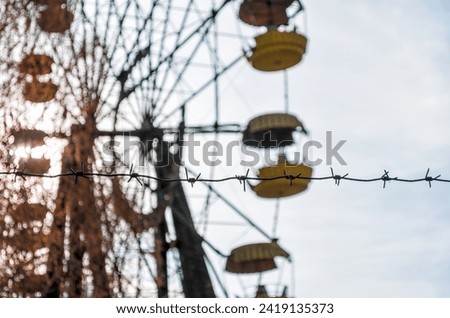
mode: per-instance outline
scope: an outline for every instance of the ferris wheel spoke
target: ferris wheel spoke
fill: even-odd
[[[184,75],[189,68],[191,62],[203,43],[209,31],[208,27],[202,33],[198,41],[192,50],[190,56],[188,57],[187,58],[186,62],[180,71],[179,71],[177,76],[170,88],[164,100],[160,103],[159,107],[160,109],[164,108],[168,101],[179,84],[181,80],[184,80]],[[168,70],[170,67],[168,66],[166,73],[167,75]],[[158,103],[158,100],[156,100],[156,103]]]
[[[177,46],[181,38],[182,30],[184,30],[194,2],[193,0],[189,0],[189,2],[184,10],[184,13],[180,23],[179,32],[176,33],[176,37],[174,42]],[[160,90],[158,91],[154,90],[152,96],[152,101],[158,101],[160,98],[160,94],[163,92]],[[165,87],[166,82],[168,74],[168,70],[166,70],[165,74],[164,72],[163,78],[161,82],[161,87]],[[156,75],[154,78],[153,87],[156,87]],[[159,60],[161,60],[161,56],[160,55]],[[156,106],[156,102],[154,102],[155,107]],[[150,66],[149,70],[150,68],[151,70],[151,64]],[[156,97],[155,93],[157,93]]]
[[[229,293],[223,281],[220,276],[218,271],[215,267],[211,260],[208,256],[209,255],[205,254],[205,258],[209,266],[209,267],[213,273],[214,276],[223,293],[226,298],[230,298]]]
[[[243,55],[239,55],[238,57],[233,60],[227,65],[223,67],[220,71],[202,85],[187,98],[180,103],[171,111],[167,114],[163,115],[158,122],[159,125],[164,122],[182,108],[186,106],[192,100],[205,90],[230,69],[243,59]]]
[[[138,94],[139,90],[130,95],[129,99],[124,103],[128,106],[125,110],[123,106],[119,111],[122,116],[121,120],[126,122],[135,128],[140,128],[145,111],[144,112],[145,107],[142,105],[144,102],[142,98]]]
[[[125,60],[120,68],[120,72],[117,77],[120,82],[124,84],[128,78],[132,71],[138,64],[138,63],[149,55],[151,51],[151,45],[149,48],[139,49],[139,47],[141,40],[141,36],[147,28],[147,24],[151,23],[149,28],[152,29],[153,25],[153,19],[155,3],[147,17],[143,21],[142,25],[137,32],[135,39],[131,47],[128,51],[135,53],[133,58],[131,54],[127,56]]]
[[[272,241],[272,237],[252,220],[242,211],[238,208],[229,200],[216,189],[212,186],[211,185],[206,183],[201,183],[210,190],[221,200],[230,208],[235,212],[241,217],[250,225],[262,235],[268,239]],[[197,175],[190,169],[188,169],[189,173],[193,175]]]
[[[127,97],[125,90],[125,83],[134,69],[136,68],[140,61],[147,57],[149,55],[152,43],[150,42],[149,46],[143,49],[139,49],[140,43],[142,39],[142,34],[148,27],[149,22],[150,24],[149,30],[153,30],[153,19],[154,11],[159,1],[153,1],[150,11],[146,16],[136,20],[143,21],[141,22],[136,21],[136,23],[140,23],[140,25],[136,27],[137,31],[137,35],[134,36],[134,40],[126,37],[122,32],[124,25],[125,18],[128,13],[126,10],[118,20],[119,26],[119,41],[116,41],[109,53],[115,55],[121,41],[122,43],[121,48],[125,51],[129,52],[124,58],[124,62],[121,62],[122,66],[117,68],[116,78],[121,84],[124,96]],[[125,47],[125,40],[133,45],[129,48]],[[109,60],[114,61],[113,55],[109,55]],[[137,5],[136,11],[140,11]],[[116,13],[118,10],[116,7]],[[137,69],[141,71],[141,68]]]
[[[111,17],[113,16],[113,9],[114,5],[113,1],[109,1],[106,3],[110,4],[107,7],[106,16],[105,27],[103,31],[103,34],[100,34],[100,30],[97,29],[99,28],[96,28],[99,35],[100,41],[104,44],[108,43],[108,36],[110,35],[111,29],[110,31],[112,21]],[[100,13],[99,11],[95,11],[98,12],[98,17],[97,15],[96,20],[100,19],[99,18]],[[100,2],[98,1],[95,3],[97,4]]]
[[[127,38],[124,32],[124,24],[126,17],[127,12],[130,7],[132,0],[127,0],[124,11],[121,13],[119,13],[119,9],[115,1],[110,1],[110,5],[112,10],[110,11],[110,15],[108,20],[115,22],[119,24],[113,29],[118,33],[112,38],[117,40],[112,42],[114,43],[110,51],[114,54],[118,49],[120,44],[126,52],[125,39]]]
[[[166,6],[166,15],[163,24],[163,28],[161,36],[160,46],[159,47],[158,60],[161,60],[163,53],[165,49],[165,42],[164,40],[167,36],[167,34],[169,26],[169,22],[171,17],[171,13],[170,9],[172,5],[172,0],[168,0]]]
[[[137,88],[141,86],[144,82],[148,81],[153,74],[159,70],[160,66],[166,63],[173,58],[178,51],[183,47],[197,34],[205,27],[208,28],[214,18],[225,6],[225,5],[232,0],[224,0],[223,2],[217,9],[213,10],[213,15],[207,17],[200,23],[198,27],[191,32],[176,45],[175,46],[172,51],[171,51],[161,59],[160,59],[158,64],[150,70],[148,75],[140,80],[138,83],[127,89],[123,91],[122,95],[119,99],[116,107],[116,111],[120,105],[121,101],[126,98]],[[152,49],[150,44],[144,50],[148,50]]]
[[[153,268],[152,264],[153,260],[149,261],[147,257],[148,253],[144,252],[141,247],[139,242],[139,253],[140,251],[139,257],[142,262],[143,262],[144,266],[148,272],[148,273],[155,284],[156,285],[158,284],[158,280]],[[141,271],[139,271],[139,274],[141,275],[144,273]]]

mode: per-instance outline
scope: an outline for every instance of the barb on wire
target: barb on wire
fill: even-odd
[[[235,177],[239,182],[239,183],[243,185],[243,189],[245,193],[246,191],[246,181],[248,180],[248,176],[250,171],[250,169],[247,169],[246,175],[235,175]]]
[[[129,181],[128,179],[127,183],[132,182],[130,181],[134,179],[137,180],[140,185],[142,186],[143,184],[139,178],[139,174],[134,172],[133,171],[134,165],[131,165],[129,173]]]
[[[342,176],[340,175],[336,175],[335,176],[334,171],[332,167],[330,167],[331,171],[331,175],[335,182],[335,185],[338,186],[339,186],[342,179],[346,179],[346,178],[348,175],[348,173]]]
[[[389,171],[385,170],[384,169],[384,173],[381,178],[383,181],[383,188],[385,188],[386,181],[387,182],[391,180],[391,179],[389,175]]]
[[[383,182],[383,188],[384,190],[386,186],[386,182],[393,180],[399,179],[397,177],[391,178],[389,175],[389,171],[385,170],[384,169],[384,173],[381,178],[381,179]]]
[[[268,181],[282,179],[288,180],[292,186],[294,180],[300,179],[303,180],[318,181],[333,180],[338,187],[342,181],[365,183],[382,182],[383,188],[385,188],[387,182],[394,182],[412,183],[427,182],[430,188],[433,182],[450,183],[450,179],[442,179],[441,174],[434,176],[430,176],[430,169],[427,170],[425,176],[420,178],[409,178],[391,177],[386,169],[381,176],[376,178],[361,178],[349,177],[348,173],[344,175],[335,174],[333,168],[330,168],[332,174],[323,176],[311,177],[304,176],[300,174],[296,175],[287,174],[285,170],[282,175],[271,177],[257,177],[249,176],[250,170],[247,170],[246,175],[236,175],[220,178],[201,178],[201,173],[194,177],[190,177],[187,169],[185,167],[185,178],[162,178],[151,175],[141,174],[134,172],[134,167],[133,165],[127,173],[93,172],[85,172],[84,167],[80,170],[76,170],[71,167],[69,172],[57,174],[38,174],[27,171],[34,171],[31,168],[26,171],[20,170],[16,167],[9,171],[0,171],[0,176],[13,176],[16,183],[18,178],[26,181],[26,177],[54,179],[57,178],[74,177],[77,184],[78,178],[103,177],[109,178],[116,177],[128,178],[128,183],[134,179],[138,181],[140,185],[144,185],[141,179],[154,180],[163,183],[186,182],[193,187],[196,182],[212,183],[227,182],[227,181],[236,180],[243,186],[244,191],[246,191],[246,183],[249,181]]]
[[[15,166],[14,171],[14,182],[18,181],[17,180],[17,177],[19,177],[23,179],[23,180],[27,180],[26,179],[24,176],[25,170],[26,168],[21,169],[23,170],[18,170]]]
[[[286,173],[285,169],[284,172],[283,170],[284,176],[285,178],[290,181],[290,186],[292,186],[295,179],[300,179],[298,178],[302,175],[301,173],[296,176],[291,175]]]
[[[89,177],[85,174],[84,169],[84,167],[82,167],[82,170],[74,171],[72,167],[69,168],[75,178],[75,184],[79,183],[78,182],[78,178],[81,177],[87,179],[89,179]]]
[[[187,168],[185,168],[186,179],[182,180],[184,179],[179,179],[179,181],[184,181],[190,183],[192,188],[193,188],[194,184],[198,181],[199,181],[201,174],[200,172],[197,177],[193,178],[191,178],[189,177]],[[160,179],[159,181],[161,181]]]
[[[428,183],[430,188],[432,187],[431,182],[433,181],[440,180],[438,179],[442,176],[440,175],[439,175],[435,177],[433,177],[429,176],[430,168],[428,168],[426,172],[425,178],[425,181],[429,182]]]

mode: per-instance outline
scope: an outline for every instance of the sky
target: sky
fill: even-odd
[[[324,142],[326,132],[331,130],[334,140],[347,140],[340,153],[348,165],[341,165],[335,161],[332,166],[336,173],[365,178],[380,177],[386,169],[392,177],[421,178],[430,167],[430,175],[450,179],[450,140],[449,136],[450,104],[450,5],[440,0],[357,1],[305,0],[308,51],[301,64],[289,70],[290,111],[298,116],[310,131],[312,139]],[[297,196],[281,200],[281,211],[278,232],[280,242],[294,257],[293,264],[278,263],[284,270],[282,280],[290,284],[291,292],[298,297],[450,297],[450,202],[448,184],[434,182],[431,189],[426,183],[412,184],[389,182],[384,190],[381,183],[368,184],[344,182],[338,187],[331,181],[312,182],[308,191]],[[259,114],[283,110],[282,74],[257,72],[244,62],[229,73],[233,83],[227,86],[222,103],[221,116],[223,121],[245,123]],[[205,237],[222,250],[228,252],[238,245],[265,240],[260,235],[249,229],[219,200],[213,199],[209,215],[211,220]],[[266,230],[271,231],[275,201],[257,198],[250,190],[244,193],[238,184],[216,185],[235,204]],[[245,277],[241,281],[233,275],[221,273],[226,286],[250,293],[258,277]],[[201,185],[188,191],[194,212],[202,209]],[[231,167],[219,167],[215,176],[241,174],[246,171],[236,163]],[[330,166],[323,164],[314,169],[314,176],[330,175]],[[279,271],[263,277],[263,282],[269,284],[278,280]],[[211,256],[218,268],[223,268],[225,260]],[[214,222],[239,222],[236,226],[218,226]],[[222,140],[226,142],[239,137],[226,135]],[[324,156],[323,152],[317,151],[316,156]],[[206,246],[209,256],[214,254]]]
[[[299,30],[309,38],[307,52],[301,64],[289,69],[289,111],[297,116],[310,132],[309,138],[324,143],[327,132],[331,132],[335,142],[346,140],[340,152],[347,165],[335,161],[330,165],[324,163],[314,168],[314,177],[328,176],[332,167],[337,174],[358,178],[379,178],[386,169],[391,177],[422,178],[430,168],[430,175],[450,179],[450,89],[450,4],[443,0],[377,0],[349,0],[343,1],[321,0],[303,0],[307,13],[298,22]],[[450,297],[450,291],[450,185],[436,182],[429,188],[427,183],[412,184],[389,182],[384,190],[382,183],[355,183],[343,180],[339,187],[329,180],[312,182],[307,192],[280,200],[280,217],[276,235],[280,243],[293,257],[293,263],[277,260],[280,269],[264,275],[261,281],[273,291],[280,290],[279,282],[289,285],[289,295],[299,297]],[[284,111],[283,72],[265,73],[255,70],[243,59],[220,80],[220,123],[236,123],[245,126],[250,119],[261,114]],[[212,195],[206,227],[204,205],[206,191],[202,184],[185,187],[198,231],[213,245],[225,255],[240,244],[268,242],[216,196]],[[213,184],[216,189],[267,233],[272,233],[276,201],[258,198],[249,188],[245,193],[239,182]],[[253,37],[264,31],[243,25],[235,18],[239,1],[235,1],[217,16],[217,30],[221,32],[219,50],[230,58],[241,54],[242,44],[251,46]],[[205,243],[204,248],[231,296],[252,296],[258,281],[257,275],[238,276],[224,272],[226,259],[216,255]],[[190,125],[211,123],[214,118],[214,108],[211,104],[213,87],[188,105],[187,118]],[[242,157],[235,148],[232,164],[219,166],[212,173],[207,166],[190,167],[204,176],[223,177],[247,173],[239,164]],[[240,135],[227,134],[218,136],[223,145],[241,139]],[[202,83],[207,70],[185,80]],[[315,151],[317,157],[324,158],[324,149]],[[224,296],[215,282],[217,296]],[[203,142],[214,136],[203,136]],[[229,34],[242,35],[240,39]],[[186,51],[193,50],[188,44]]]

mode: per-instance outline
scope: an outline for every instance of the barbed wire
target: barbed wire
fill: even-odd
[[[194,177],[189,177],[189,171],[185,168],[185,178],[161,178],[156,176],[134,172],[133,165],[128,172],[120,173],[96,172],[91,172],[82,170],[78,170],[71,168],[69,172],[54,174],[40,174],[28,172],[24,169],[20,170],[16,168],[10,171],[0,171],[0,176],[12,176],[16,182],[18,177],[24,180],[28,177],[52,179],[59,178],[74,178],[74,182],[77,183],[79,178],[103,177],[112,178],[114,177],[127,178],[129,183],[135,179],[140,185],[144,185],[142,180],[151,180],[163,183],[185,182],[189,184],[193,187],[197,182],[214,183],[237,181],[242,186],[244,191],[246,191],[248,181],[268,181],[285,179],[289,181],[291,186],[295,180],[321,181],[332,180],[338,186],[344,181],[366,183],[382,182],[383,189],[386,187],[387,182],[392,182],[415,183],[426,182],[431,187],[433,182],[450,183],[450,179],[443,179],[440,174],[436,176],[430,175],[430,169],[427,169],[424,177],[413,178],[392,177],[386,169],[381,176],[372,178],[350,177],[348,173],[341,175],[334,172],[333,168],[330,168],[330,175],[314,177],[302,176],[302,174],[295,175],[289,174],[284,171],[283,175],[271,177],[263,177],[249,176],[250,170],[249,168],[245,175],[237,175],[219,178],[202,178],[200,173]]]

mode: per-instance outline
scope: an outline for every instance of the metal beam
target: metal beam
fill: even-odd
[[[166,187],[170,187],[168,194],[170,206],[172,210],[173,219],[177,240],[176,246],[179,252],[182,272],[183,273],[182,282],[185,297],[190,298],[210,298],[215,297],[214,291],[205,260],[205,253],[202,246],[202,238],[192,229],[195,228],[186,196],[181,182],[176,182],[171,184],[160,184],[159,189],[163,194]],[[176,156],[168,150],[170,146],[168,142],[160,141],[157,149],[158,161],[161,164],[154,167],[159,178],[169,178],[178,177],[179,172],[176,163]]]

